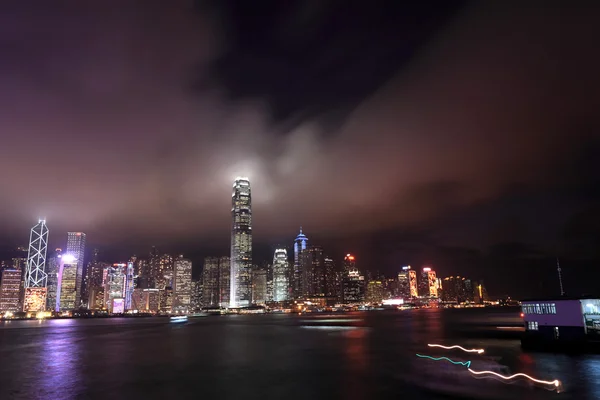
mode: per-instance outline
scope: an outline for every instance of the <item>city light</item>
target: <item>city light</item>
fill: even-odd
[[[68,264],[73,262],[77,260],[76,259],[72,254],[65,254],[61,256],[63,263]]]
[[[437,344],[428,344],[429,347],[437,347],[446,349],[450,350],[451,349],[457,348],[469,353],[476,353],[480,354],[484,353],[484,349],[467,349],[462,347],[458,345],[449,346],[445,346]]]

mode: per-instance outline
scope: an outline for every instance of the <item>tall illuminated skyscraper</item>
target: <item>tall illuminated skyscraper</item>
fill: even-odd
[[[84,256],[86,240],[86,234],[82,232],[68,232],[66,253],[74,257],[77,263],[76,276],[75,307],[79,307],[81,302],[83,275]]]
[[[7,312],[11,312],[13,313],[19,311],[19,297],[21,281],[21,271],[16,269],[4,269],[1,273],[0,282],[0,314]]]
[[[276,249],[274,253],[273,264],[273,301],[279,302],[289,300],[289,267],[286,249]]]
[[[295,240],[294,241],[294,266],[291,278],[292,289],[294,297],[298,297],[302,295],[304,290],[302,286],[302,275],[301,254],[307,247],[308,242],[308,238],[304,235],[302,231],[302,227],[300,227],[300,231]]]
[[[58,277],[62,255],[62,250],[58,247],[51,256],[47,258],[47,266],[46,270],[48,278],[47,281],[47,300],[46,309],[52,311],[56,310],[57,287],[58,283]]]
[[[252,238],[251,193],[249,178],[244,178],[238,177],[233,184],[232,203],[232,226],[231,249],[231,264],[230,306],[235,307],[246,306],[250,305],[251,299],[251,278],[252,256]]]
[[[129,310],[133,308],[132,299],[134,288],[134,262],[130,260],[127,264],[126,271],[125,295],[125,310]]]
[[[70,254],[63,254],[60,258],[57,286],[56,303],[55,311],[67,311],[72,310],[78,307],[76,300],[76,284],[78,260],[77,260]]]
[[[173,304],[173,310],[185,313],[192,311],[191,310],[192,280],[192,262],[181,255],[174,261],[173,291],[174,295]]]
[[[48,235],[49,231],[44,220],[39,220],[38,224],[31,229],[30,235],[30,239],[24,285],[25,290],[24,303],[24,311],[43,311],[46,305],[47,285],[47,275],[45,271]]]

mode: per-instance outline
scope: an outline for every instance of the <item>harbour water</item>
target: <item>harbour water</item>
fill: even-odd
[[[0,322],[0,399],[286,399],[430,399],[449,398],[512,399],[600,399],[600,355],[572,355],[523,352],[513,330],[519,323],[518,311],[479,309],[451,310],[423,309],[398,312],[392,311],[327,314],[234,315],[197,318],[183,324],[170,324],[168,318],[76,319]],[[505,375],[524,373],[541,380],[561,380],[560,394],[550,385],[533,383],[524,378],[506,381],[492,375],[474,376],[462,363],[468,362],[472,370],[490,370]],[[486,350],[482,354],[428,347],[428,344],[458,345]]]

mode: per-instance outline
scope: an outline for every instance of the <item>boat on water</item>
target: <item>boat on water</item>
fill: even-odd
[[[529,349],[555,351],[560,350],[600,351],[600,296],[590,297],[584,296],[575,298],[562,296],[557,298],[533,299],[522,301],[522,314],[525,330],[521,340],[522,348]]]
[[[184,323],[188,322],[188,316],[186,315],[182,315],[178,316],[171,316],[170,319],[170,323]]]

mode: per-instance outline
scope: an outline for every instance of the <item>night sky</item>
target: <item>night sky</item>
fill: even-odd
[[[169,252],[182,252],[193,258],[197,276],[204,255],[226,255],[229,250],[231,185],[235,176],[250,176],[253,193],[253,225],[256,261],[270,259],[273,244],[291,245],[301,224],[312,244],[320,244],[338,261],[346,251],[356,253],[361,268],[393,274],[403,265],[431,265],[443,276],[458,274],[485,280],[490,294],[524,296],[559,293],[554,259],[561,258],[568,293],[595,292],[600,275],[600,72],[598,2],[506,1],[499,2],[231,1],[208,2],[164,1],[47,2],[43,1],[5,1],[0,8],[0,248],[6,258],[14,246],[27,243],[30,227],[42,216],[48,220],[51,247],[65,246],[67,230],[86,231],[90,248],[98,246],[109,261],[147,253],[151,244]]]

